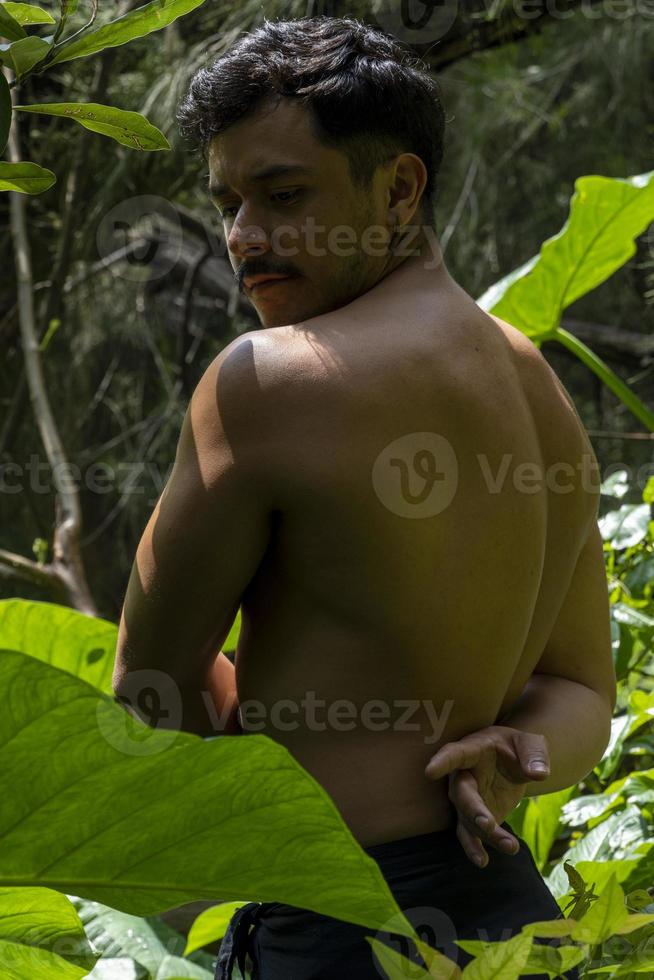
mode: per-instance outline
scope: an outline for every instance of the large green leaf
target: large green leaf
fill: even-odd
[[[13,651],[1,651],[0,664],[0,885],[53,887],[137,915],[151,915],[198,899],[274,901],[294,905],[379,930],[393,915],[396,932],[413,937],[413,929],[397,905],[377,863],[358,845],[329,796],[280,744],[264,735],[223,736],[205,740],[183,732],[148,728],[108,697],[83,681],[36,658]]]
[[[3,53],[3,57],[9,61],[18,77],[24,74],[45,58],[51,47],[50,43],[44,39],[37,36],[30,36],[12,42]]]
[[[167,26],[179,17],[201,5],[205,0],[151,0],[153,1],[128,13],[92,31],[88,31],[70,43],[64,43],[50,63],[52,65],[77,58],[88,56],[109,47],[121,45]]]
[[[109,695],[113,694],[111,684],[116,649],[118,629],[114,624],[105,620],[85,615],[67,607],[51,603],[18,599],[0,600],[0,647],[28,654],[71,673]]]
[[[69,896],[75,907],[89,939],[103,958],[124,958],[138,966],[136,974],[154,980],[167,980],[174,977],[194,978],[198,980],[212,980],[213,975],[211,971],[214,957],[204,951],[196,952],[188,959],[184,958],[184,937],[159,919],[138,917],[106,906],[100,903]],[[113,980],[112,974],[107,975]]]
[[[22,193],[37,194],[46,190],[56,182],[56,177],[54,173],[31,162],[9,163],[0,161],[0,191],[13,191]]]
[[[11,42],[27,37],[27,33],[24,29],[10,13],[4,3],[0,3],[0,37],[6,38]]]
[[[12,106],[9,85],[5,74],[0,69],[0,153],[4,152],[8,139],[11,121]]]
[[[616,179],[599,176],[585,176],[577,179],[568,220],[560,232],[543,244],[539,254],[489,289],[477,302],[484,309],[506,320],[539,343],[559,328],[562,313],[568,306],[607,279],[636,252],[635,240],[654,219],[654,170],[647,173],[623,179]]]
[[[150,123],[140,113],[95,103],[46,103],[27,105],[15,105],[13,109],[65,117],[75,120],[88,129],[112,138],[123,145],[140,150],[155,150],[170,149],[169,143],[163,133]]]
[[[46,888],[38,887],[14,888],[0,888],[0,974],[3,980],[67,980],[81,980],[93,966],[97,958],[88,942],[83,926],[73,906],[66,896]]]
[[[54,24],[55,20],[50,13],[39,6],[21,2],[11,2],[8,0],[1,5],[20,25],[44,24],[47,23]]]

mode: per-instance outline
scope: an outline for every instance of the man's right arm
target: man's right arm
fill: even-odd
[[[495,723],[546,736],[550,757],[550,774],[547,779],[528,783],[525,795],[533,796],[557,791],[577,783],[593,769],[602,758],[610,739],[612,717],[616,702],[616,678],[611,648],[609,604],[602,540],[597,523],[596,507],[586,536],[568,590],[544,650],[520,697]]]

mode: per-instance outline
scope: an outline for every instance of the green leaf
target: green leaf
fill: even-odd
[[[71,673],[109,695],[114,695],[111,685],[117,641],[118,629],[114,624],[102,619],[85,615],[75,610],[53,603],[16,599],[0,600],[0,647],[24,653]]]
[[[75,13],[77,9],[78,4],[78,0],[60,0],[61,18],[67,18]]]
[[[628,956],[619,964],[616,963],[595,969],[591,969],[586,972],[590,975],[606,973],[610,973],[611,980],[615,977],[623,976],[635,973],[644,973],[648,974],[647,980],[651,977],[654,970],[654,953],[645,949],[636,949],[632,954]]]
[[[126,957],[111,957],[99,960],[95,967],[85,980],[150,980],[150,975],[138,963]]]
[[[507,941],[487,943],[485,951],[466,966],[462,974],[463,980],[519,980],[533,944],[533,938],[527,934],[519,933]]]
[[[577,180],[571,201],[569,218],[559,233],[545,242],[538,255],[490,289],[477,302],[484,309],[506,320],[538,342],[551,337],[560,325],[562,312],[575,301],[606,280],[636,252],[635,240],[654,219],[654,171],[623,179],[616,179],[599,176],[584,176]]]
[[[90,941],[103,957],[124,957],[139,967],[139,976],[164,980],[174,977],[196,978],[196,980],[214,980],[211,969],[214,959],[210,954],[204,951],[194,954],[188,960],[183,957],[185,938],[158,918],[144,918],[128,914],[98,903],[70,896]],[[107,974],[109,980],[113,980],[113,974]]]
[[[37,36],[31,36],[12,42],[4,53],[8,58],[18,78],[24,74],[45,58],[51,47],[50,43],[44,39]]]
[[[76,12],[78,4],[78,0],[59,0],[59,4],[60,14],[59,23],[54,36],[55,43],[58,42],[66,26],[69,17],[73,15]]]
[[[583,861],[601,862],[624,856],[616,852],[631,846],[634,842],[644,840],[647,834],[647,827],[638,809],[632,805],[612,815],[589,831],[565,853],[545,881],[555,897],[563,896],[569,892],[568,879],[563,867],[564,863],[568,861],[576,866]]]
[[[575,919],[567,918],[559,918],[550,920],[542,920],[530,923],[522,927],[521,933],[523,934],[541,938],[558,938],[569,936],[576,923]]]
[[[585,950],[576,945],[553,946],[553,945],[534,942],[522,967],[523,972],[529,975],[546,973],[556,977],[575,966],[585,958]],[[576,924],[574,920],[559,919],[527,924],[518,935],[523,936],[556,939],[569,936]],[[501,964],[506,955],[502,948],[505,944],[500,942],[492,943],[476,940],[457,940],[457,945],[473,956],[480,957],[486,953],[489,967],[493,968],[492,958],[497,957]],[[495,975],[489,971],[488,976]]]
[[[330,797],[282,745],[263,735],[224,736],[205,740],[184,732],[148,728],[88,683],[39,660],[12,650],[0,654],[0,885],[53,887],[137,915],[150,915],[196,900],[250,900],[286,903],[378,930],[396,916],[394,931],[412,938],[415,931],[398,907],[377,863],[357,843]]]
[[[87,974],[98,958],[90,946],[81,922],[73,906],[65,896],[49,889],[40,887],[12,888],[0,888],[0,960],[3,980],[50,980],[54,977],[63,980],[78,980]]]
[[[0,161],[0,191],[13,191],[22,193],[37,194],[46,190],[56,182],[56,177],[53,172],[30,162],[8,163]]]
[[[365,937],[371,946],[376,958],[390,980],[405,980],[409,977],[413,980],[431,980],[435,977],[441,977],[445,980],[453,980],[461,975],[455,963],[451,960],[452,970],[448,973],[428,973],[400,953],[374,937]]]
[[[3,153],[7,144],[11,121],[12,106],[11,97],[8,81],[4,72],[0,70],[0,153]]]
[[[648,615],[642,610],[634,608],[622,602],[616,602],[611,608],[611,615],[619,622],[638,629],[654,630],[654,617]]]
[[[27,33],[21,25],[11,15],[6,8],[6,4],[0,2],[0,37],[6,38],[8,41],[13,42],[27,37]]]
[[[625,470],[620,470],[613,473],[605,480],[601,484],[601,496],[611,496],[620,499],[629,491],[629,473]]]
[[[8,0],[1,5],[20,25],[44,24],[47,23],[52,24],[57,23],[50,13],[39,6],[21,2],[11,2]]]
[[[575,940],[594,945],[602,943],[616,932],[617,927],[621,925],[629,916],[624,901],[624,893],[614,874],[610,878],[606,887],[589,910],[576,924],[571,933],[571,937]]]
[[[628,934],[634,931],[654,922],[654,914],[650,913],[635,913],[629,915],[615,927],[615,934],[620,935]]]
[[[110,137],[123,145],[140,150],[152,150],[171,149],[165,136],[140,113],[95,103],[43,103],[45,104],[15,105],[13,109],[71,118],[90,130]]]
[[[526,842],[533,855],[536,864],[541,874],[545,867],[553,844],[557,838],[564,806],[576,791],[576,787],[572,786],[557,792],[529,798],[526,809],[520,835]]]
[[[50,63],[52,65],[77,58],[88,56],[109,47],[121,45],[167,26],[181,16],[201,5],[205,0],[151,0],[153,1],[124,15],[93,31],[89,31],[68,44],[64,43]]]
[[[633,598],[646,598],[646,589],[654,589],[654,557],[646,558],[646,552],[642,551],[642,557],[638,563],[626,571],[623,578],[624,583]]]
[[[647,504],[630,505],[625,504],[603,516],[598,522],[599,528],[603,539],[608,540],[614,550],[619,550],[634,546],[646,537],[651,505]]]
[[[625,742],[640,728],[649,723],[654,715],[654,692],[648,695],[640,691],[632,691],[627,706],[627,712],[613,717],[611,724],[611,737],[603,758],[596,768],[603,782],[609,778],[618,765],[625,751]],[[624,621],[623,616],[619,614],[619,618]]]
[[[227,930],[230,921],[236,910],[244,904],[243,900],[223,903],[205,910],[198,915],[194,921],[188,934],[187,941],[184,951],[185,956],[203,946],[223,938]]]
[[[562,822],[567,825],[578,826],[585,824],[590,820],[604,815],[615,802],[622,799],[621,789],[617,789],[613,792],[607,792],[599,794],[586,794],[576,798],[565,805],[562,812]]]
[[[556,947],[545,944],[534,943],[530,951],[524,970],[524,975],[532,976],[536,974],[541,975],[547,974],[551,977],[559,977],[586,959],[586,951],[581,947],[573,945]]]
[[[241,612],[239,607],[233,624],[222,646],[222,651],[232,651],[236,649],[241,629]]]

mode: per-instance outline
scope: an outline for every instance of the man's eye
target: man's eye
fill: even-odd
[[[282,198],[286,195],[290,195],[292,199],[296,197],[299,193],[298,189],[293,191],[285,191],[274,194],[271,197]],[[282,203],[289,203],[289,201],[287,200]]]
[[[288,199],[289,194],[292,201],[294,199],[299,195],[299,190],[294,190],[292,191],[288,191],[278,192],[270,196],[273,198],[284,199],[286,195],[286,200],[282,200],[281,203],[292,203]],[[221,216],[224,218],[229,216],[230,212],[234,212],[239,209],[236,207],[229,207],[222,209]]]

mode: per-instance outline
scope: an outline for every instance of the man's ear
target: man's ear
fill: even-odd
[[[427,170],[422,159],[415,154],[409,153],[402,153],[396,160],[391,171],[389,193],[389,212],[388,217],[391,229],[397,225],[401,227],[411,222],[416,217],[421,218],[421,204],[428,178]]]

